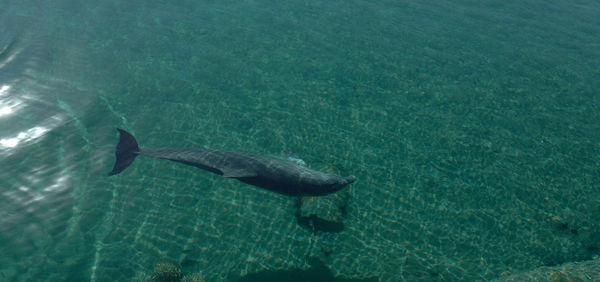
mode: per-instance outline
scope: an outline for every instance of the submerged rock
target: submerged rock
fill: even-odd
[[[145,273],[141,273],[138,277],[133,279],[133,281],[148,282],[204,282],[204,279],[201,273],[197,273],[186,275],[184,276],[179,266],[169,262],[160,262],[155,264],[151,275]]]
[[[302,197],[298,199],[297,206],[296,217],[299,224],[315,232],[319,231],[337,233],[343,231],[344,227],[343,223],[343,219],[346,215],[347,209],[347,203],[349,196],[347,192],[341,192],[332,195],[317,197]]]
[[[599,281],[600,277],[600,258],[597,257],[587,261],[566,263],[558,266],[554,266],[550,267],[548,266],[539,267],[533,270],[528,271],[511,275],[507,273],[502,275],[505,277],[503,277],[492,281],[574,281]]]
[[[180,269],[176,265],[166,262],[160,262],[155,265],[153,273],[151,279],[152,281],[171,282],[177,282],[181,281],[182,277],[182,273]]]

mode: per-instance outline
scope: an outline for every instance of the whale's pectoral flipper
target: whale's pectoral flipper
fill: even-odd
[[[140,150],[134,136],[128,132],[122,129],[117,128],[120,134],[120,139],[116,151],[116,161],[114,166],[112,170],[108,175],[114,175],[119,173],[128,167],[135,159],[137,157]]]
[[[241,169],[223,168],[218,169],[223,172],[222,177],[229,178],[236,178],[249,177],[253,177],[257,176],[257,173],[251,170],[245,169]]]

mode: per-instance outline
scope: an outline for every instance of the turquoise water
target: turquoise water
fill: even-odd
[[[275,274],[313,275],[321,279],[414,280],[487,280],[562,263],[598,259],[600,246],[600,4],[595,1],[429,1],[176,1],[28,1],[0,1],[0,281],[126,281],[145,278],[160,261],[177,265],[184,274],[201,274],[206,281],[277,278]],[[296,200],[190,167],[142,157],[120,175],[110,177],[119,126],[134,133],[142,147],[205,147],[255,153],[267,156],[293,152],[315,169],[357,176],[357,181],[341,192],[347,199],[342,232],[313,232],[295,220]]]

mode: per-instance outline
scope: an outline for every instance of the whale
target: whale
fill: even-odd
[[[293,196],[322,196],[334,193],[354,182],[356,178],[352,175],[345,177],[332,173],[321,172],[310,168],[298,162],[275,159],[246,153],[200,148],[140,148],[134,136],[121,128],[117,128],[120,135],[115,154],[117,159],[109,176],[119,174],[133,163],[138,156],[144,156],[167,160],[197,167],[206,171],[218,174],[225,178],[233,178],[245,183],[284,195]]]

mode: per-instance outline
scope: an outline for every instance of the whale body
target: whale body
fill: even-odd
[[[355,180],[354,176],[343,177],[336,174],[313,170],[296,162],[267,158],[251,154],[210,149],[188,148],[148,148],[140,149],[134,136],[123,129],[117,129],[120,134],[120,139],[116,149],[116,161],[112,170],[108,175],[114,175],[123,171],[140,155],[169,160],[197,167],[207,171],[215,173],[227,178],[234,178],[240,181],[278,193],[291,196],[320,196],[330,194],[338,191]]]

